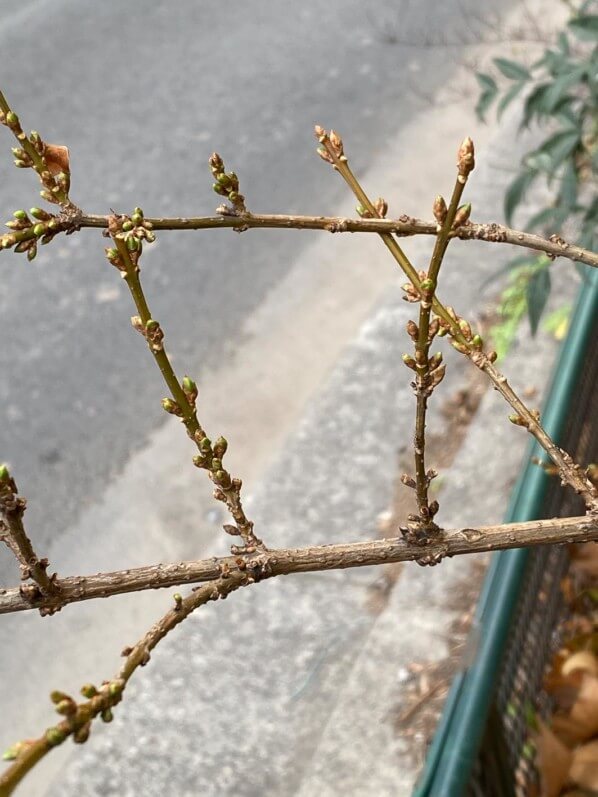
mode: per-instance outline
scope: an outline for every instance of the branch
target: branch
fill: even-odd
[[[482,336],[473,333],[467,320],[458,316],[452,308],[444,305],[417,272],[393,236],[386,233],[380,233],[380,237],[393,257],[411,282],[403,286],[408,301],[429,301],[439,320],[440,328],[438,334],[448,334],[455,349],[466,356],[489,377],[498,391],[516,411],[516,415],[510,416],[511,421],[526,428],[542,446],[558,469],[562,482],[568,484],[580,495],[591,512],[598,512],[598,491],[581,468],[573,460],[571,456],[557,446],[539,422],[539,413],[529,410],[508,383],[506,377],[493,366],[497,352],[484,352]],[[373,205],[350,168],[341,137],[334,130],[329,133],[317,124],[314,132],[321,146],[317,153],[340,174],[364,208],[369,210]],[[465,221],[469,217],[470,205],[464,212]],[[462,149],[458,156],[460,165]],[[376,209],[372,215],[378,215]]]
[[[123,652],[126,658],[116,677],[103,683],[99,689],[90,684],[83,686],[81,692],[88,700],[79,704],[68,694],[55,691],[50,695],[57,712],[66,718],[54,726],[49,728],[37,739],[17,743],[5,754],[5,758],[15,761],[0,777],[0,797],[8,797],[24,777],[46,754],[72,736],[76,743],[84,743],[89,737],[92,722],[99,714],[104,722],[112,721],[112,710],[121,700],[128,682],[135,671],[149,662],[151,652],[162,639],[197,608],[212,600],[223,599],[233,591],[249,582],[246,575],[237,573],[229,578],[212,581],[193,591],[185,598],[175,594],[175,605],[131,648],[126,648]]]
[[[31,578],[36,584],[22,584],[19,589],[19,593],[25,601],[31,602],[43,597],[59,597],[60,591],[55,582],[55,576],[49,577],[46,571],[48,566],[48,560],[38,558],[24,528],[23,517],[26,507],[26,500],[18,494],[17,487],[6,466],[2,465],[0,469],[0,514],[4,520],[0,520],[0,540],[6,543],[19,563],[21,572],[21,577],[24,581]],[[49,609],[43,613],[53,613]]]
[[[418,219],[404,214],[395,219],[373,219],[285,214],[238,214],[195,217],[146,217],[155,230],[179,230],[232,229],[243,231],[251,228],[276,229],[319,230],[334,233],[386,233],[406,237],[418,235],[438,235],[438,226],[435,222]],[[467,223],[452,231],[450,237],[462,240],[480,240],[491,243],[504,243],[544,252],[552,259],[562,257],[594,267],[598,267],[598,254],[563,240],[560,236],[554,235],[548,240],[538,235],[517,230],[495,223]],[[64,231],[73,232],[81,228],[108,228],[108,215],[91,215],[73,211],[69,215],[61,214],[53,218],[52,229],[54,234]],[[0,236],[0,249],[7,249],[36,237],[34,224],[22,230]]]
[[[582,516],[571,518],[546,520],[440,531],[439,537],[425,547],[400,537],[360,542],[287,549],[271,549],[253,559],[231,556],[168,564],[161,564],[84,576],[65,577],[56,580],[61,594],[40,599],[33,604],[23,598],[18,588],[0,590],[0,615],[36,608],[57,610],[71,603],[138,591],[202,582],[241,572],[251,574],[258,568],[258,575],[270,577],[301,572],[315,572],[407,561],[435,560],[439,555],[453,556],[537,545],[596,541],[598,537],[598,517]]]
[[[146,221],[141,208],[136,208],[132,216],[111,216],[109,222],[109,231],[116,248],[106,250],[107,260],[119,270],[129,289],[139,315],[131,318],[132,325],[146,340],[151,353],[173,397],[163,399],[162,404],[165,411],[181,418],[189,436],[196,444],[199,452],[193,461],[197,467],[207,470],[215,486],[214,497],[227,505],[236,525],[225,525],[223,530],[234,536],[241,536],[245,547],[232,546],[233,553],[251,553],[264,548],[262,541],[255,536],[252,523],[245,514],[240,497],[242,483],[240,479],[234,478],[223,468],[222,460],[228,448],[227,440],[221,436],[213,444],[198,421],[196,406],[198,391],[197,384],[187,375],[179,382],[163,344],[164,333],[158,321],[153,319],[141,284],[139,263],[144,240],[150,243],[155,239],[151,223]]]
[[[437,353],[431,359],[429,354],[432,341],[440,329],[438,318],[431,325],[430,318],[433,298],[437,287],[439,272],[447,249],[452,228],[468,218],[471,206],[458,207],[469,174],[475,166],[473,142],[467,137],[461,146],[458,159],[458,172],[448,209],[442,196],[437,196],[434,203],[434,212],[439,228],[428,271],[421,283],[421,293],[419,305],[419,324],[409,320],[406,330],[415,343],[415,358],[403,357],[404,363],[415,371],[416,417],[414,440],[415,468],[415,485],[407,474],[402,475],[403,484],[415,488],[419,514],[408,517],[410,521],[416,524],[413,530],[416,535],[432,531],[434,535],[439,528],[433,520],[439,508],[438,501],[429,502],[428,486],[436,474],[434,469],[426,470],[425,459],[425,431],[428,400],[433,391],[444,378],[445,368],[442,364],[442,353]]]

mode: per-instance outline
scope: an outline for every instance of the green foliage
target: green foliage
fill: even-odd
[[[595,184],[598,173],[598,14],[590,13],[597,0],[587,0],[574,10],[565,30],[559,33],[555,45],[544,52],[541,58],[529,67],[505,58],[495,58],[496,76],[481,73],[476,76],[481,90],[476,109],[481,120],[495,102],[498,117],[521,92],[526,91],[521,129],[537,123],[546,131],[546,136],[538,147],[524,156],[517,175],[510,184],[503,200],[506,223],[511,226],[515,212],[522,204],[531,185],[538,179],[544,179],[552,190],[552,201],[527,221],[526,229],[547,235],[561,234],[565,223],[572,222],[579,231],[577,244],[589,249],[598,249],[598,197],[587,188]],[[550,291],[550,276],[547,259],[529,257],[522,264],[521,257],[512,262],[513,274],[501,299],[501,341],[496,351],[513,339],[519,321],[527,311],[533,335],[535,334]]]
[[[490,334],[499,360],[504,357],[512,345],[522,319],[528,314],[532,335],[536,332],[550,292],[550,259],[544,255],[534,257],[522,256],[511,262],[507,286],[502,293],[498,310],[498,321],[491,327]]]

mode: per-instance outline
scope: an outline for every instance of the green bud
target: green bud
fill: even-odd
[[[152,243],[155,242],[156,238],[155,234],[151,231],[149,229],[146,233],[146,239],[148,243]]]
[[[6,749],[2,754],[2,759],[5,761],[13,761],[17,759],[21,751],[21,743],[16,743],[16,744]]]
[[[223,187],[227,187],[231,185],[231,180],[229,176],[225,173],[220,173],[216,175],[216,182]]]
[[[182,388],[185,393],[195,393],[197,396],[197,385],[189,376],[185,376],[182,381]]]
[[[61,744],[66,738],[66,734],[58,727],[52,727],[47,730],[45,736],[47,743],[51,746],[57,746]]]
[[[134,214],[140,216],[143,220],[144,215],[143,210],[139,207],[135,207],[133,212]]]
[[[127,249],[132,252],[136,251],[140,248],[140,244],[138,239],[133,236],[127,237],[126,243]]]
[[[126,232],[128,232],[132,230],[134,226],[132,222],[130,221],[125,221],[122,225],[122,230]]]
[[[112,722],[113,718],[113,714],[111,709],[107,708],[101,712],[101,719],[106,723]]]
[[[41,221],[47,221],[51,219],[51,215],[42,209],[37,207],[34,207],[29,210],[30,215],[37,219]]]
[[[21,210],[16,210],[13,214],[14,218],[23,221],[28,220],[28,218],[27,214],[25,210],[19,209]]]
[[[143,218],[142,214],[134,213],[131,218],[131,222],[132,221],[134,225],[138,225],[142,222]]]
[[[33,231],[33,232],[36,237],[40,237],[45,234],[46,230],[46,225],[42,223],[39,223],[34,226]]]
[[[193,457],[193,462],[196,467],[201,468],[205,466],[206,464],[206,458],[201,455],[197,455]]]
[[[170,414],[181,416],[183,414],[178,403],[169,398],[164,398],[162,401],[162,406],[164,410]]]
[[[214,476],[216,483],[224,487],[230,486],[230,476],[226,471],[222,470],[217,470]]]
[[[227,190],[217,183],[214,183],[212,186],[213,191],[218,194],[222,196],[226,196],[227,194]]]
[[[55,690],[50,693],[50,697],[51,701],[55,704],[59,704],[61,701],[65,700],[70,699],[69,695],[61,691]]]
[[[96,687],[92,684],[88,683],[83,685],[80,690],[81,694],[88,699],[92,698],[98,694]]]
[[[200,451],[205,452],[207,453],[211,451],[211,441],[208,437],[204,437],[199,444]]]
[[[70,698],[65,699],[60,701],[56,706],[56,712],[64,716],[71,716],[77,712],[77,706],[75,702]]]
[[[224,437],[220,436],[215,442],[213,447],[214,453],[217,457],[222,458],[227,451],[228,443]]]
[[[17,126],[19,123],[19,119],[17,115],[12,111],[11,111],[6,114],[6,122],[10,127]]]
[[[220,458],[214,457],[212,460],[212,470],[217,471],[221,470],[222,468],[222,462]]]
[[[10,478],[10,473],[7,466],[5,464],[1,464],[3,465],[0,465],[0,482],[6,482],[10,481],[11,477]]]
[[[124,684],[120,681],[111,681],[108,687],[108,691],[111,696],[114,697],[122,693],[124,688]]]
[[[175,609],[180,609],[182,605],[183,599],[180,593],[175,593],[173,596],[175,604]]]
[[[228,197],[229,201],[233,203],[237,201],[239,198],[239,194],[235,191],[230,191],[228,195]]]
[[[434,282],[430,279],[424,279],[421,283],[421,290],[424,292],[430,292],[434,290]]]
[[[479,334],[475,334],[472,340],[473,345],[476,349],[481,350],[483,346],[483,340]]]

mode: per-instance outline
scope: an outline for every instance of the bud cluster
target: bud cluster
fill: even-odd
[[[68,195],[70,187],[70,169],[68,148],[64,146],[47,144],[37,131],[31,131],[29,138],[22,129],[18,116],[12,111],[5,113],[0,111],[0,123],[8,127],[18,140],[19,146],[12,149],[15,166],[19,168],[34,168],[40,178],[43,188],[40,194],[45,200],[53,204],[70,205]]]
[[[16,253],[26,253],[29,261],[33,260],[37,253],[37,247],[39,242],[44,245],[50,242],[57,233],[64,228],[55,216],[38,207],[32,207],[28,213],[22,209],[13,212],[13,219],[5,224],[13,232],[0,236],[0,249],[7,249],[13,247]]]
[[[454,323],[452,327],[447,320],[439,317],[434,320],[438,322],[438,336],[442,337],[448,334],[451,339],[451,344],[455,349],[461,353],[469,355],[473,352],[483,352],[484,341],[480,335],[472,331],[471,326],[467,320],[457,315],[452,306],[447,306],[446,309]],[[486,353],[486,357],[490,363],[494,363],[497,358],[497,352],[492,350]],[[455,327],[457,327],[461,336],[466,342],[462,342],[455,337],[456,332]]]
[[[134,316],[130,318],[132,326],[147,340],[150,349],[154,354],[163,350],[163,342],[164,334],[159,322],[154,319],[150,319],[144,324],[140,316]]]
[[[314,131],[318,142],[322,145],[317,151],[320,157],[327,162],[334,165],[336,160],[343,162],[347,161],[344,151],[342,138],[332,129],[329,134],[325,129],[316,124]]]
[[[244,196],[239,193],[239,181],[237,175],[233,172],[226,173],[224,163],[221,157],[218,153],[213,153],[209,159],[209,166],[215,181],[212,187],[215,193],[228,199],[237,214],[243,214],[247,213]]]

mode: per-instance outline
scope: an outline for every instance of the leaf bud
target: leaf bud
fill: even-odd
[[[114,680],[109,683],[108,688],[108,692],[110,696],[115,697],[123,692],[124,688],[124,682],[121,680]]]
[[[416,481],[410,476],[406,473],[403,473],[400,478],[401,482],[406,486],[413,489],[416,487]]]
[[[402,359],[405,365],[409,368],[415,371],[416,369],[416,363],[413,357],[412,357],[408,354],[403,354]]]
[[[227,451],[228,443],[224,437],[220,436],[215,442],[213,446],[213,450],[216,457],[222,458]]]
[[[447,207],[446,203],[444,199],[441,195],[436,195],[433,205],[433,213],[436,220],[440,225],[445,221],[447,213]]]
[[[136,252],[140,247],[140,243],[138,239],[134,236],[130,236],[126,239],[126,243],[127,249],[131,252]]]
[[[376,200],[374,204],[375,209],[377,213],[381,218],[385,218],[388,211],[388,203],[381,197]]]
[[[469,219],[471,213],[472,207],[471,203],[467,203],[459,207],[455,215],[452,227],[455,229],[465,224]]]
[[[475,154],[473,141],[470,137],[466,137],[463,141],[458,151],[458,157],[457,161],[459,180],[461,183],[465,183],[468,175],[475,168]]]
[[[176,592],[173,596],[173,597],[175,604],[175,610],[179,610],[182,608],[183,598],[181,594]]]
[[[472,340],[472,331],[470,325],[465,319],[461,318],[458,322],[459,327],[464,336],[468,340]]]
[[[201,468],[205,467],[207,463],[206,459],[204,456],[200,455],[195,455],[193,458],[193,463],[196,467]]]
[[[429,359],[428,363],[430,371],[433,371],[439,367],[443,360],[443,356],[441,352],[437,352]]]
[[[109,708],[105,708],[101,713],[101,718],[103,722],[108,723],[112,722],[113,718],[113,714],[111,709]]]
[[[80,690],[81,694],[88,699],[92,698],[98,694],[96,687],[93,684],[89,683],[83,685]]]
[[[200,451],[205,452],[207,453],[211,451],[211,441],[208,437],[203,437],[200,442],[199,445]]]
[[[222,463],[221,459],[217,457],[213,457],[212,460],[211,466],[212,470],[217,471],[221,470],[222,468]]]
[[[50,746],[57,746],[61,744],[66,738],[66,734],[58,727],[52,727],[46,730],[45,736],[46,740]]]
[[[418,337],[419,331],[418,325],[412,320],[409,320],[406,326],[407,332],[411,339],[415,341]]]
[[[481,351],[483,347],[483,341],[482,337],[478,334],[477,334],[473,336],[472,343],[475,348],[479,351]]]
[[[6,115],[5,119],[8,126],[12,128],[19,126],[19,119],[17,115],[13,111],[9,111]]]
[[[67,716],[71,716],[77,712],[77,705],[70,697],[60,701],[56,706],[56,710],[60,715]]]
[[[46,230],[47,230],[46,225],[42,223],[37,223],[33,228],[33,232],[36,237],[40,237],[45,234]]]
[[[34,245],[27,250],[27,260],[30,262],[34,260],[37,254],[37,246]]]
[[[22,209],[21,209],[14,211],[13,215],[15,219],[23,221],[28,221],[28,219],[26,211]]]
[[[162,401],[162,406],[164,410],[170,414],[176,415],[180,417],[183,415],[182,411],[178,403],[173,400],[169,398],[164,398]]]
[[[134,225],[133,224],[129,219],[122,224],[122,230],[125,232],[129,232],[133,229]]]
[[[52,218],[51,215],[44,210],[38,207],[34,207],[29,210],[30,215],[37,219],[41,221],[48,221]]]
[[[194,404],[198,395],[198,389],[196,383],[189,376],[185,376],[182,381],[182,389],[190,403]]]
[[[463,354],[468,354],[469,350],[467,346],[458,341],[453,339],[452,341],[451,339],[451,345],[458,351]]]
[[[497,352],[493,350],[489,352],[488,352],[487,356],[489,361],[493,363],[497,360],[498,356]]]

